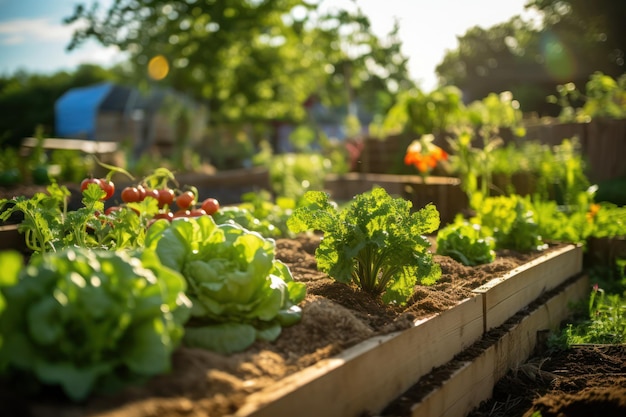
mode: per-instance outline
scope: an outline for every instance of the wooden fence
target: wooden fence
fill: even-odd
[[[557,123],[530,125],[526,127],[526,137],[521,140],[536,141],[552,146],[560,144],[564,139],[571,139],[577,137],[581,145],[581,151],[587,165],[587,175],[591,182],[599,182],[622,177],[626,177],[626,120],[597,119],[587,123]],[[361,156],[358,171],[364,173],[407,173],[402,171],[403,159],[406,148],[413,138],[409,138],[405,136],[392,136],[384,140],[369,138],[365,139],[364,146]],[[516,140],[507,132],[502,132],[505,142]],[[445,140],[437,140],[439,145],[446,145]]]
[[[587,123],[570,123],[528,126],[526,138],[530,140],[536,140],[551,145],[555,145],[561,143],[563,139],[567,139],[577,136],[580,142],[582,155],[587,164],[587,175],[592,182],[598,182],[626,176],[626,120],[597,119]]]

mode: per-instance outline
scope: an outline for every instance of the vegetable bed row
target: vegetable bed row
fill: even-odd
[[[582,246],[569,245],[553,252],[548,253],[486,284],[475,291],[475,295],[444,312],[415,322],[413,328],[392,334],[374,337],[314,366],[292,375],[262,391],[249,396],[245,405],[234,415],[238,417],[266,417],[284,415],[344,417],[376,414],[434,368],[450,361],[458,354],[478,340],[490,330],[500,325],[545,293],[558,287],[579,275],[582,270]],[[588,291],[587,280],[579,279],[573,290],[567,291],[543,310],[543,316],[524,332],[524,343],[508,351],[500,350],[499,372],[504,372],[517,361],[521,363],[530,352],[536,341],[536,331],[555,327],[569,314],[568,303],[582,298]],[[432,417],[447,416],[456,401],[434,395],[415,415]],[[465,401],[462,410],[466,413],[486,396],[480,392]],[[473,384],[485,384],[482,379],[468,381],[468,386],[459,391],[465,395]],[[482,390],[489,393],[492,388],[483,386]],[[438,403],[433,412],[424,412]]]
[[[25,219],[18,227],[32,255],[24,268],[22,255],[13,251],[0,252],[4,275],[0,281],[0,370],[5,378],[33,377],[42,384],[58,385],[71,400],[81,401],[95,391],[109,391],[168,371],[171,353],[180,343],[225,354],[245,350],[257,340],[275,341],[284,326],[296,325],[302,313],[298,305],[306,296],[306,285],[295,281],[286,265],[275,258],[274,227],[240,207],[222,207],[210,197],[200,205],[195,187],[169,187],[175,180],[170,172],[162,169],[138,184],[124,187],[121,205],[105,210],[104,202],[116,192],[110,177],[85,180],[82,185],[83,208],[67,211],[68,189],[54,183],[30,199],[21,197],[0,201],[0,220],[20,211]],[[581,247],[571,245],[542,255],[536,260],[476,290],[475,295],[445,313],[416,323],[410,330],[370,340],[321,365],[271,389],[268,395],[284,392],[280,400],[266,401],[265,392],[252,395],[240,415],[263,413],[277,414],[276,406],[300,411],[305,398],[290,403],[289,398],[308,397],[310,415],[354,415],[367,410],[376,410],[437,364],[444,362],[548,290],[580,272],[582,265]],[[430,242],[423,236],[439,228],[439,215],[433,204],[413,212],[409,200],[391,198],[381,187],[357,196],[341,211],[324,192],[308,192],[286,222],[293,234],[314,229],[325,233],[316,254],[318,268],[340,282],[352,283],[387,302],[403,304],[417,284],[434,283],[442,273],[429,250]],[[461,222],[447,233],[472,249],[468,262],[493,257],[494,240],[468,236]],[[343,397],[322,411],[321,395],[332,396],[342,379],[357,380],[354,402]],[[516,233],[526,249],[544,246],[535,234]],[[532,224],[519,221],[510,230],[529,230]],[[392,365],[382,358],[398,356],[400,360]],[[509,243],[500,226],[499,242]],[[371,384],[372,374],[384,385]],[[422,340],[433,341],[424,348]]]

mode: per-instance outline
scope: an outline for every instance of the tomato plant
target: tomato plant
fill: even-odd
[[[142,185],[140,184],[136,187],[139,194],[138,200],[136,201],[143,201],[145,198],[147,194],[146,188]]]
[[[141,201],[141,194],[138,188],[130,186],[123,188],[121,195],[122,201],[126,203],[137,202]]]
[[[174,213],[170,212],[172,211],[168,211],[166,212],[161,212],[156,214],[153,218],[154,220],[163,219],[170,221],[174,218]]]
[[[156,199],[158,202],[159,198],[159,191],[156,189],[145,189],[145,195],[144,199],[150,197]]]
[[[91,178],[85,178],[81,183],[81,191],[85,191],[91,183],[101,186],[101,180],[97,178],[89,177]]]
[[[117,211],[121,210],[122,208],[118,206],[112,206],[107,208],[106,208],[104,213],[106,214],[104,215],[109,215],[114,212]]]
[[[188,217],[190,216],[191,212],[190,210],[182,209],[179,210],[173,213],[173,217],[175,218]]]
[[[200,208],[195,208],[189,211],[189,217],[197,217],[205,215],[207,215],[207,213],[204,209]]]
[[[206,213],[207,214],[211,215],[215,213],[219,210],[220,206],[218,200],[214,198],[206,198],[202,203],[201,207]]]
[[[110,199],[113,195],[115,191],[115,187],[114,182],[109,179],[105,178],[101,178],[103,179],[100,179],[100,186],[106,194],[104,198],[106,200]]]
[[[164,188],[157,190],[158,193],[158,197],[159,207],[162,208],[167,205],[168,206],[169,206],[173,203],[175,196],[174,192],[172,189],[168,188]]]
[[[191,191],[186,191],[177,196],[176,199],[176,203],[179,208],[183,210],[186,210],[190,208],[194,205],[196,201],[196,197],[194,193]]]
[[[95,178],[89,177],[91,178],[85,178],[81,183],[81,191],[84,192],[88,188],[90,184],[95,184],[105,193],[101,199],[103,200],[107,200],[113,196],[115,189],[114,183],[110,179],[106,178]]]

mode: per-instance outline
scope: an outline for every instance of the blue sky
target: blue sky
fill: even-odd
[[[434,88],[436,81],[434,70],[437,64],[441,62],[446,50],[455,49],[457,45],[457,36],[463,35],[468,28],[475,26],[489,27],[506,21],[514,15],[524,14],[523,6],[527,0],[359,0],[358,4],[371,21],[374,32],[383,37],[392,29],[394,18],[400,22],[400,37],[403,42],[403,51],[409,58],[409,68],[412,77],[426,90]],[[62,23],[63,18],[71,15],[75,4],[81,0],[0,0],[0,74],[9,75],[20,68],[31,72],[50,73],[63,69],[71,69],[82,63],[88,62],[106,66],[124,58],[114,47],[106,49],[91,41],[68,53],[65,49],[71,40],[72,28]],[[351,0],[326,0],[326,5],[352,7]],[[109,4],[111,0],[100,0],[100,4]],[[83,3],[91,4],[94,0],[82,0]]]

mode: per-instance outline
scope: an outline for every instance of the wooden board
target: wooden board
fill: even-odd
[[[0,225],[0,250],[15,250],[23,252],[27,250],[24,234],[20,233],[18,230],[18,224]]]
[[[502,277],[495,279],[475,290],[476,294],[483,294],[485,327],[484,332],[502,324],[510,317],[536,299],[542,294],[556,287],[570,277],[574,276],[582,270],[583,251],[581,246],[569,245],[560,249],[548,253],[511,271]],[[542,279],[532,279],[538,276]]]
[[[79,140],[75,139],[53,138],[47,138],[43,140],[42,148],[49,150],[74,150],[81,151],[88,154],[95,154],[95,155],[112,153],[117,151],[119,147],[118,142],[105,141]],[[21,147],[26,150],[31,149],[37,146],[38,139],[32,137],[28,137],[23,140]]]
[[[448,362],[459,352],[477,340],[482,334],[482,303],[480,297],[474,297],[463,301],[453,308],[435,316],[416,322],[414,327],[405,331],[371,339],[356,346],[331,359],[325,360],[312,367],[289,377],[263,391],[250,395],[245,405],[234,415],[238,417],[269,417],[285,415],[338,417],[356,416],[382,409],[389,401],[399,395],[434,367]]]
[[[589,294],[589,281],[587,276],[581,276],[548,301],[530,313],[473,361],[464,364],[440,387],[428,395],[419,403],[413,406],[411,415],[415,417],[464,417],[483,401],[491,397],[495,383],[511,369],[520,366],[531,354],[537,343],[537,333],[546,329],[555,329],[571,313],[568,306],[570,302],[582,299]]]

